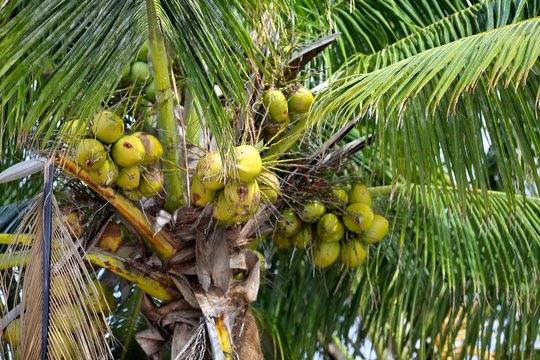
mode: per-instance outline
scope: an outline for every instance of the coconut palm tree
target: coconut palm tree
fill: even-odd
[[[3,185],[0,230],[4,244],[3,329],[20,314],[23,354],[43,354],[40,344],[47,333],[52,358],[73,358],[73,353],[109,355],[100,336],[110,332],[117,339],[109,344],[115,358],[261,358],[261,348],[267,358],[315,358],[316,354],[338,359],[358,357],[402,358],[463,357],[534,358],[539,331],[538,288],[540,242],[537,155],[538,145],[540,2],[534,0],[436,1],[382,0],[342,1],[196,1],[182,0],[106,2],[21,1],[0,4],[0,85],[2,170],[18,163],[0,177],[2,181],[29,176]],[[279,214],[288,207],[298,210],[308,201],[319,200],[336,213],[340,207],[329,194],[336,186],[346,189],[358,182],[368,185],[373,209],[389,220],[390,234],[376,245],[364,244],[368,256],[359,268],[346,267],[344,259],[324,269],[315,267],[316,245],[310,243],[306,250],[288,248],[279,242]],[[131,202],[116,188],[100,185],[74,161],[75,142],[65,134],[70,120],[81,119],[75,132],[83,131],[102,109],[120,113],[130,132],[142,129],[157,136],[165,149],[160,163],[165,179],[161,194],[143,202]],[[225,223],[212,218],[213,206],[195,207],[189,194],[196,163],[205,152],[217,150],[227,172],[236,167],[235,145],[253,144],[261,153],[263,168],[279,174],[281,189],[276,204],[263,203],[247,222]],[[78,333],[69,327],[70,338],[59,343],[82,343],[74,349],[53,344],[65,330],[56,315],[65,303],[78,304],[82,327],[101,311],[72,295],[76,292],[91,298],[98,288],[88,283],[96,275],[115,292],[116,309],[109,318]],[[274,87],[293,94],[299,82],[317,94],[307,116],[298,116],[269,136],[263,96]],[[51,301],[48,331],[34,331],[45,318],[26,315],[47,307],[35,285],[43,282],[43,263],[36,261],[46,250],[33,239],[47,238],[47,227],[52,228]],[[155,101],[133,73],[136,59],[149,61],[155,92]],[[43,171],[49,175],[54,163],[55,191],[42,189]],[[61,270],[65,253],[76,270]],[[150,51],[145,59],[139,49],[148,38]],[[4,352],[15,356],[16,349],[5,343]],[[45,193],[31,201],[12,203]],[[263,254],[265,265],[252,249]]]

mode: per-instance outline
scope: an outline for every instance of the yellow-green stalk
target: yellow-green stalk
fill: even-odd
[[[159,26],[154,1],[152,0],[146,0],[147,14],[151,55],[154,73],[154,80],[156,92],[156,100],[158,111],[158,137],[164,149],[162,165],[164,176],[165,202],[164,206],[165,210],[172,213],[176,209],[185,204],[183,176],[181,169],[183,163],[182,159],[180,143],[181,143],[174,114],[174,95],[171,82],[169,75],[169,64],[164,39]]]
[[[151,296],[163,301],[171,301],[175,297],[167,290],[168,286],[168,282],[165,276],[158,278],[157,274],[153,273],[151,274],[147,273],[141,269],[135,268],[136,264],[130,264],[120,257],[116,255],[99,250],[94,248],[86,254],[85,259],[94,264],[110,270],[116,274],[133,283],[146,293]]]

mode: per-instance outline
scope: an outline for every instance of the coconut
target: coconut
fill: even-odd
[[[142,163],[145,158],[146,154],[146,150],[144,145],[141,140],[137,137],[133,135],[122,136],[117,142],[113,143],[112,152],[112,157],[116,163],[123,167],[130,167],[138,165]]]
[[[355,183],[352,187],[348,194],[349,201],[351,204],[354,203],[361,203],[366,204],[366,205],[371,207],[372,205],[372,201],[371,196],[368,189],[365,185],[359,183]]]
[[[311,225],[310,224],[306,224],[293,236],[291,237],[291,241],[294,247],[298,249],[305,249],[310,246],[314,239],[313,239],[315,234],[314,233]]]
[[[71,337],[67,333],[51,331],[49,341],[49,355],[51,359],[77,359],[76,352],[77,354],[76,346],[74,342]],[[68,319],[63,321],[69,321],[69,317]]]
[[[280,185],[278,177],[273,173],[269,171],[264,171],[258,176],[257,181],[260,189],[261,195],[263,201],[269,203],[275,203],[279,195]]]
[[[317,242],[313,250],[313,262],[316,267],[321,268],[325,268],[331,265],[339,258],[341,246],[339,242]]]
[[[75,119],[66,122],[61,125],[60,130],[60,136],[67,142],[73,140],[79,140],[84,137],[88,134],[88,128],[87,124],[83,121],[79,119]]]
[[[147,62],[150,45],[149,40],[146,40],[142,45],[137,55],[137,58],[136,58],[138,61]]]
[[[347,266],[351,268],[355,268],[361,265],[364,261],[366,256],[366,252],[364,247],[360,241],[356,240],[352,240],[344,243],[341,248],[340,257],[341,262]]]
[[[3,337],[4,335],[4,340],[8,342],[11,346],[15,348],[19,346],[20,340],[20,319],[18,318],[10,322],[4,330]]]
[[[202,183],[205,188],[212,190],[218,190],[224,187],[225,183],[223,173],[223,165],[219,153],[215,152],[212,152],[207,154],[198,161],[196,175],[200,178]]]
[[[140,179],[141,174],[139,168],[136,166],[132,166],[130,167],[124,167],[120,168],[118,176],[116,180],[116,183],[118,187],[124,190],[133,190],[139,187]]]
[[[231,222],[233,217],[236,215],[235,209],[233,208],[225,198],[223,191],[219,191],[214,198],[213,205],[213,216],[216,220],[226,222]]]
[[[131,64],[127,64],[122,70],[122,74],[121,79],[125,79],[129,78],[131,69]]]
[[[289,118],[288,113],[288,109],[287,100],[284,94],[279,90],[273,90],[267,91],[263,98],[263,104],[268,114],[272,120],[277,123],[281,123],[286,122]]]
[[[325,205],[318,201],[308,201],[304,206],[299,215],[302,221],[309,223],[315,223],[326,213],[326,209]]]
[[[285,236],[282,232],[278,231],[275,231],[272,238],[273,243],[275,244],[278,249],[282,250],[287,249],[291,247],[291,240],[290,238]]]
[[[145,197],[149,198],[154,196],[158,194],[162,188],[164,180],[163,175],[160,169],[156,168],[151,168],[142,173],[140,183],[138,188],[141,194]]]
[[[372,221],[370,226],[362,235],[362,240],[366,243],[374,244],[378,242],[385,237],[389,230],[389,225],[387,219],[380,215],[375,214]]]
[[[332,192],[332,196],[336,203],[336,205],[343,207],[347,206],[348,202],[349,202],[348,197],[348,195],[346,191],[342,189],[333,189]]]
[[[214,196],[216,192],[215,190],[211,190],[204,187],[199,177],[195,175],[193,176],[190,188],[190,195],[192,203],[196,206],[203,207],[210,203]]]
[[[163,154],[163,148],[161,144],[158,139],[154,136],[144,132],[136,132],[131,135],[138,137],[142,142],[145,148],[145,156],[142,164],[149,164],[157,162]]]
[[[235,209],[235,213],[240,215],[253,214],[258,208],[260,201],[260,192],[259,187],[256,181],[246,183],[234,182],[228,182],[223,189],[225,200]]]
[[[107,153],[103,145],[98,141],[94,139],[84,139],[79,142],[76,152],[76,155],[78,164],[89,170],[92,169],[96,169],[100,167],[104,164],[107,159]]]
[[[343,218],[343,222],[347,229],[355,233],[361,233],[368,229],[372,222],[374,215],[372,209],[367,205],[363,203],[353,203],[347,207],[347,214]]]
[[[114,143],[116,141],[123,135],[124,129],[124,122],[119,116],[112,112],[108,111],[103,111],[96,114],[93,119],[91,130],[92,133],[100,142],[108,144]]]
[[[293,93],[289,99],[288,103],[288,107],[289,111],[297,113],[307,113],[312,104],[314,100],[314,96],[310,90],[304,87],[300,87]]]
[[[90,178],[96,183],[101,186],[110,186],[114,184],[119,174],[118,165],[117,167],[116,163],[109,158],[107,158],[104,164],[100,168],[88,171]]]
[[[262,170],[262,160],[257,149],[250,145],[243,145],[235,147],[235,162],[233,167],[228,171],[228,175],[231,179],[247,182],[255,180]]]
[[[277,227],[280,232],[282,232],[285,237],[290,237],[294,235],[299,231],[302,226],[302,222],[298,216],[291,208],[288,208],[283,211],[277,223]]]
[[[130,190],[126,190],[122,191],[122,194],[127,198],[132,201],[136,201],[141,199],[143,195],[141,193],[137,187],[136,189]]]
[[[319,239],[324,242],[337,242],[343,238],[345,232],[345,228],[338,216],[332,213],[327,213],[323,215],[317,223],[317,234]]]
[[[135,62],[131,65],[130,74],[130,81],[135,84],[137,85],[144,84],[150,76],[149,66],[146,62],[139,61]]]
[[[146,87],[145,85],[144,91],[147,98],[149,100],[152,102],[155,102],[156,98],[155,87],[155,82],[153,79]]]

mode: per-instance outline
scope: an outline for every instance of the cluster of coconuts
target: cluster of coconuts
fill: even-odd
[[[73,322],[69,320],[80,316],[80,311],[76,305],[72,303],[68,303],[62,305],[59,309],[51,314],[50,322],[56,324],[57,328],[60,329],[59,333],[54,333],[49,340],[49,349],[51,358],[56,359],[64,359],[66,354],[74,354],[73,337],[69,332],[79,332],[87,329],[76,328],[76,324],[81,324],[82,321]],[[88,306],[92,306],[98,314],[104,314],[108,316],[109,311],[113,311],[116,305],[114,295],[102,284],[97,280],[93,280],[93,284],[98,292],[91,292],[89,297],[84,299],[84,303]],[[4,340],[9,343],[15,359],[21,359],[21,352],[19,348],[21,327],[20,322],[20,317],[10,322],[4,330],[3,335]],[[51,279],[51,293],[59,292],[64,292],[67,286],[66,282],[71,281],[65,276],[60,275]],[[97,328],[103,328],[102,318],[92,318],[91,320]],[[79,296],[78,293],[73,296]]]
[[[110,187],[115,186],[119,188],[125,196],[134,201],[144,197],[150,198],[158,194],[162,187],[163,181],[163,175],[159,165],[159,161],[163,153],[163,148],[157,138],[144,132],[138,132],[128,135],[124,135],[124,122],[118,115],[109,111],[101,111],[94,116],[89,132],[80,131],[81,125],[77,119],[65,124],[64,134],[69,133],[73,129],[78,137],[76,152],[77,163],[87,171],[91,179],[100,186]]]
[[[213,216],[216,220],[227,223],[245,222],[254,215],[261,201],[272,203],[276,201],[279,194],[279,179],[275,174],[269,171],[263,171],[263,164],[258,150],[250,145],[240,145],[235,148],[233,165],[225,170],[219,152],[210,152],[206,154],[198,161],[196,171],[192,178],[190,192],[192,204],[198,207],[204,207],[209,204],[213,204]]]
[[[263,104],[268,121],[265,122],[265,131],[268,135],[273,136],[287,128],[290,123],[293,123],[306,116],[314,100],[314,97],[311,91],[303,86],[297,85],[290,92],[288,98],[280,89],[271,89],[266,92],[263,98]]]
[[[152,78],[148,62],[149,51],[150,47],[149,41],[147,39],[143,44],[139,50],[135,61],[125,67],[122,72],[122,79],[127,80],[132,84],[136,86],[144,86],[144,93],[147,100],[154,103],[156,98],[155,87],[155,83]]]
[[[321,201],[310,201],[305,203],[301,209],[295,212],[292,208],[283,209],[273,236],[273,241],[279,249],[285,249],[292,246],[299,249],[313,248],[313,262],[316,267],[325,268],[333,264],[339,259],[346,267],[355,268],[361,265],[366,258],[366,245],[378,243],[388,232],[388,222],[386,218],[373,212],[371,195],[365,185],[356,182],[348,193],[342,189],[336,189],[332,191],[333,202],[336,206],[336,212],[327,211],[327,207]]]

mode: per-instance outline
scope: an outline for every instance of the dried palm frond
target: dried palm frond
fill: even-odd
[[[10,345],[11,356],[19,352],[23,359],[101,359],[111,358],[106,336],[108,330],[105,318],[96,298],[102,295],[92,281],[92,277],[86,268],[81,255],[82,249],[79,243],[73,240],[53,194],[51,190],[45,194],[36,197],[20,225],[16,236],[26,235],[27,241],[21,246],[16,242],[8,247],[4,256],[8,257],[22,250],[29,252],[30,259],[26,266],[20,263],[2,274],[0,286],[5,304],[3,311],[2,327],[5,327],[20,314],[19,336],[20,343],[17,349]],[[47,238],[50,238],[50,267],[44,261]],[[43,354],[42,344],[47,341],[46,354]],[[48,279],[50,287],[42,285],[47,281],[47,272],[51,273]],[[50,199],[50,205],[46,204],[46,198]],[[44,322],[44,314],[48,317],[48,321]]]

